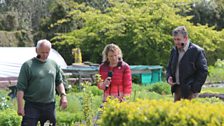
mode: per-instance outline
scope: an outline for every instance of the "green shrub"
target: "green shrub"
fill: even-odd
[[[223,77],[224,73],[224,68],[217,67],[211,66],[209,66],[208,71],[209,69],[209,74],[207,78],[207,83],[212,83],[223,82],[224,80],[224,75]]]
[[[132,91],[131,100],[134,101],[137,99],[168,99],[166,98],[170,99],[172,97],[164,97],[164,95],[171,94],[170,90],[170,86],[167,83],[163,82],[160,82],[152,84],[146,86],[142,85],[139,85],[134,83],[132,86]]]
[[[132,91],[142,91],[143,90],[145,86],[140,85],[135,83],[133,83],[132,86]]]
[[[223,77],[224,73],[224,60],[222,60],[218,59],[214,65],[215,66],[209,66],[208,71],[209,71],[209,75],[207,79],[207,83],[211,83],[224,82],[224,75]]]
[[[0,95],[0,110],[3,110],[9,108],[9,105],[7,97],[1,97]]]
[[[81,86],[78,84],[73,84],[71,90],[70,88],[69,92],[80,92],[81,90]]]
[[[155,99],[165,99],[170,97],[164,97],[164,96],[159,94],[155,92],[151,92],[144,90],[140,91],[133,91],[131,97],[130,101],[131,100],[132,101],[136,101],[138,99],[152,99],[150,100]]]
[[[153,91],[159,94],[163,94],[161,95],[167,94],[171,94],[170,87],[170,85],[164,82],[160,82],[153,84],[149,85],[148,89],[149,91]]]
[[[150,84],[146,86],[142,85],[139,85],[134,83],[132,86],[132,90],[133,92],[136,91],[144,91],[155,92],[162,95],[169,94],[171,94],[170,87],[166,82],[158,82],[156,83]]]
[[[6,110],[1,110],[0,115],[0,126],[19,126],[21,122],[21,117],[16,114],[18,113],[14,110],[10,109],[4,109]]]
[[[76,124],[81,122],[82,121],[86,122],[87,125],[93,123],[92,120],[93,117],[95,113],[97,113],[99,107],[102,102],[102,93],[96,86],[92,86],[88,84],[90,83],[83,83],[82,86],[82,90],[78,92],[71,92],[68,94],[67,95],[68,102],[68,106],[66,110],[60,111],[59,107],[57,107],[57,111],[58,123],[57,125],[61,126],[65,126],[76,125]],[[63,115],[67,114],[72,116],[66,120],[67,116],[64,117]],[[58,101],[59,101],[60,97],[58,95],[57,100]],[[57,102],[57,106],[59,106],[59,102]],[[75,116],[79,116],[75,118],[74,118]],[[59,116],[58,114],[59,112]],[[62,115],[63,117],[61,117]],[[74,114],[71,114],[72,113]]]
[[[171,101],[161,100],[139,100],[136,102],[124,102],[120,103],[115,100],[109,100],[104,106],[101,120],[99,122],[101,126],[220,126],[224,125],[224,108],[223,103],[213,103],[213,104],[206,102],[200,102],[196,100],[188,101],[190,100],[183,100],[175,103]]]
[[[76,113],[82,111],[82,104],[81,106],[82,98],[82,93],[77,93],[69,92],[71,93],[67,94],[68,105],[66,109],[65,111],[64,109],[64,111],[72,113]],[[59,101],[60,97],[58,95],[57,100],[58,102],[55,103],[57,103],[56,107],[57,105],[57,111],[60,111],[59,107]]]
[[[82,103],[84,116],[86,123],[88,126],[92,126],[93,125],[94,109],[93,101],[94,97],[93,91],[96,91],[96,86],[90,86],[92,85],[88,82],[84,82],[86,83],[83,83],[83,94],[84,92],[83,97],[83,101]]]
[[[103,91],[97,88],[99,87],[95,86],[90,86],[89,89],[93,95],[94,96],[101,96],[103,93]]]
[[[59,111],[56,113],[57,119],[57,125],[60,126],[71,126],[75,124],[77,122],[81,122],[83,119],[84,118],[82,113],[81,112],[73,113],[61,111]]]
[[[8,94],[7,90],[1,90],[0,93],[0,110],[4,110],[5,109],[10,108],[14,105],[12,103],[14,102],[10,101],[10,97],[6,95]]]

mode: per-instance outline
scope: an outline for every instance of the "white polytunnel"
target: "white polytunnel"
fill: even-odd
[[[35,47],[0,47],[0,81],[3,80],[7,80],[7,78],[17,78],[19,74],[20,69],[23,63],[28,60],[36,56],[36,51]],[[49,55],[49,59],[56,61],[61,68],[66,68],[67,66],[67,65],[63,58],[56,50],[52,49]]]

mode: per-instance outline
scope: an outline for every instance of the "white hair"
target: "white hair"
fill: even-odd
[[[37,43],[36,48],[41,48],[39,47],[43,44],[46,44],[50,49],[52,47],[51,42],[46,39],[41,39],[43,40],[39,40]]]

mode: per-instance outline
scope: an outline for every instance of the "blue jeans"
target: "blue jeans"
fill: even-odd
[[[44,126],[44,124],[48,119],[50,122],[50,126],[55,126],[56,124],[55,107],[55,102],[49,103],[41,103],[27,102],[26,100],[24,111],[25,111],[25,115],[22,120],[21,126],[37,126],[38,121],[40,121],[41,126]]]

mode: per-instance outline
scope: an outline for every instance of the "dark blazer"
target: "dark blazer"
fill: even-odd
[[[204,51],[201,47],[192,43],[189,43],[189,47],[187,51],[186,51],[179,64],[179,71],[180,85],[181,89],[182,97],[187,98],[188,98],[190,92],[197,93],[199,93],[201,90],[202,86],[204,83],[207,77],[208,71],[207,62]],[[178,59],[178,51],[176,47],[174,47],[171,52],[170,59],[167,68],[167,82],[170,75],[171,76],[172,76],[174,83],[176,80],[175,76],[176,70]],[[173,88],[176,86],[172,86],[172,92],[172,93],[176,90],[174,89]]]

